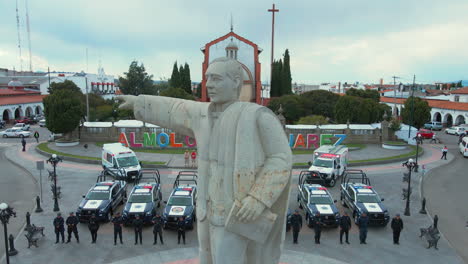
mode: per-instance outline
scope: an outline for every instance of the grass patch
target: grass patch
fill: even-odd
[[[403,141],[384,141],[386,142],[382,142],[386,145],[390,145],[403,146],[407,145],[407,143]]]
[[[350,151],[360,150],[366,148],[366,145],[364,144],[343,144],[346,145],[349,149],[350,147]]]
[[[43,151],[51,154],[55,154],[59,156],[69,157],[81,159],[90,160],[97,160],[97,161],[101,160],[101,158],[85,156],[75,155],[62,152],[54,150],[48,147],[48,142],[43,142],[38,145],[37,148]],[[162,165],[166,164],[164,163],[166,162],[154,161],[142,161],[141,160],[142,164]]]
[[[292,149],[293,156],[294,155],[299,155],[310,154],[314,154],[312,153],[316,150],[314,149]]]

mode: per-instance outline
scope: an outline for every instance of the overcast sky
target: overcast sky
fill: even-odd
[[[279,0],[275,2],[280,11],[276,14],[275,45],[275,58],[279,59],[287,47],[290,51],[293,83],[312,83],[344,81],[377,82],[382,77],[386,83],[392,82],[391,75],[401,76],[403,82],[410,82],[414,73],[418,82],[453,81],[468,78],[468,0],[303,0]],[[89,55],[88,71],[96,74],[99,58],[107,74],[118,76],[127,70],[132,59],[143,62],[148,72],[154,75],[154,79],[170,78],[173,61],[190,63],[192,81],[200,81],[203,56],[199,49],[208,42],[229,32],[231,13],[234,21],[234,32],[258,44],[263,50],[259,58],[262,65],[262,81],[268,81],[271,46],[271,13],[266,12],[273,2],[258,0],[234,0],[230,1],[212,0],[183,1],[137,0],[127,1],[111,0],[29,0],[29,9],[33,62],[33,69],[46,71],[48,66],[55,71],[86,71],[86,48]],[[0,68],[20,68],[16,23],[15,0],[0,0]],[[23,69],[29,69],[25,8],[25,0],[19,0],[21,39],[23,59]]]

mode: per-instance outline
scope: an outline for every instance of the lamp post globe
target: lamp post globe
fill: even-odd
[[[410,158],[407,163],[406,165],[408,169],[408,182],[406,200],[406,205],[404,213],[405,216],[410,216],[410,203],[411,185],[411,176],[413,168],[416,166],[413,159],[411,158]]]
[[[52,154],[52,158],[55,159],[57,158],[57,155],[56,154]]]
[[[9,206],[5,203],[1,203],[0,206],[0,210],[6,210],[8,207]]]

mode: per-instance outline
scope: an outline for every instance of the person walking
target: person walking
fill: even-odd
[[[447,146],[443,146],[445,147],[442,149],[442,155],[441,159],[443,159],[447,160],[447,156],[448,150]]]
[[[423,143],[423,138],[421,134],[418,134],[417,136],[417,140],[418,140],[420,145],[424,144]]]
[[[366,213],[362,213],[362,214],[358,219],[359,234],[360,240],[360,244],[366,244],[366,243],[368,228],[369,219]]]
[[[300,230],[302,227],[302,216],[300,215],[298,210],[295,210],[294,214],[292,215],[290,220],[293,233],[293,242],[294,244],[298,244],[298,237]]]
[[[184,156],[185,162],[185,167],[189,167],[190,157],[190,155],[189,150],[185,150]]]
[[[313,224],[315,236],[314,235],[315,240],[315,244],[320,244],[321,233],[322,229],[323,223],[320,217],[320,214],[321,213],[317,212],[314,219]]]
[[[39,141],[39,135],[38,131],[35,131],[34,134],[34,139],[35,137],[37,144]]]
[[[399,245],[399,240],[400,234],[403,228],[403,222],[401,218],[400,219],[400,214],[396,214],[396,216],[392,219],[391,223],[391,227],[393,231],[393,243]]]
[[[191,154],[192,167],[195,167],[196,165],[196,163],[197,153],[194,149]]]
[[[342,237],[343,239],[343,234],[345,234],[345,241],[348,245],[349,243],[349,231],[351,228],[351,220],[347,212],[344,212],[340,219],[339,223],[340,229],[340,244],[343,244]]]
[[[72,234],[73,233],[77,241],[78,244],[79,242],[79,237],[78,233],[77,224],[79,223],[79,219],[74,214],[74,212],[70,212],[70,214],[68,218],[67,216],[66,222],[67,228],[68,238],[66,243],[70,243]]]
[[[153,227],[154,242],[153,245],[156,245],[157,243],[157,237],[159,234],[159,237],[161,244],[164,244],[162,234],[163,225],[163,221],[158,212],[155,217],[152,219]]]
[[[22,147],[22,151],[25,152],[26,144],[26,142],[24,137],[23,136],[21,141]]]
[[[185,231],[186,227],[185,222],[183,217],[180,217],[177,222],[178,240],[178,244],[180,244],[180,240],[182,236],[183,242],[184,245],[185,243]]]
[[[122,237],[122,230],[123,220],[119,211],[118,213],[117,211],[116,216],[113,217],[111,221],[113,223],[114,229],[114,245],[118,244],[117,243],[117,236],[119,236],[120,242],[122,244],[123,244]]]
[[[88,223],[88,228],[90,231],[92,239],[92,243],[96,243],[97,239],[97,233],[100,226],[99,223],[96,218],[94,214],[93,214],[90,219]]]
[[[62,239],[62,243],[66,242],[64,241],[64,219],[62,218],[61,213],[57,213],[57,216],[53,221],[54,228],[56,236],[56,240],[55,244],[59,243],[59,235],[60,235]]]
[[[437,143],[437,138],[436,133],[433,133],[430,143]]]
[[[142,236],[143,220],[139,217],[141,216],[137,214],[135,217],[134,221],[133,219],[133,224],[135,235],[135,245],[139,244],[138,243],[138,238],[140,242],[140,246],[142,243]]]

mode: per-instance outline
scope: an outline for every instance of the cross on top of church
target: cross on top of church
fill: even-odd
[[[276,12],[279,12],[279,9],[275,9],[275,5],[274,3],[272,9],[268,9],[268,12],[272,12],[274,16],[275,11]]]

